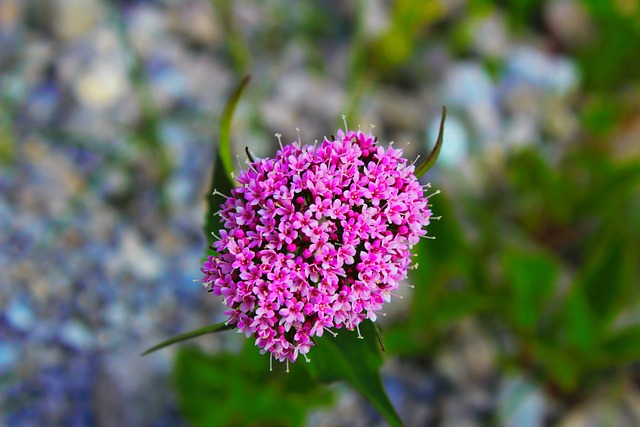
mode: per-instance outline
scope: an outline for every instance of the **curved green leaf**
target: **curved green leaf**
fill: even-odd
[[[233,329],[236,325],[228,325],[224,322],[215,324],[209,326],[185,333],[176,336],[168,339],[150,348],[142,353],[141,356],[144,356],[151,353],[171,345],[181,342],[204,335],[223,331]]]
[[[219,140],[219,144],[218,149],[215,155],[213,170],[206,199],[207,203],[207,207],[204,225],[204,232],[208,245],[212,245],[214,241],[213,233],[217,234],[221,227],[221,222],[215,215],[218,210],[225,199],[221,194],[228,195],[233,187],[233,180],[231,177],[233,170],[233,166],[231,158],[230,129],[233,113],[241,95],[249,80],[249,75],[240,82],[227,102],[220,121]]]
[[[328,383],[341,380],[347,382],[373,405],[392,427],[402,426],[403,423],[388,397],[382,383],[380,371],[383,361],[377,341],[374,323],[368,320],[360,324],[360,330],[364,339],[359,339],[354,331],[340,331],[336,337],[326,334],[316,340],[317,344],[309,354],[310,364],[304,364],[314,378],[323,383]]]
[[[442,108],[442,113],[438,137],[435,145],[428,157],[416,168],[415,175],[418,177],[420,177],[426,173],[435,163],[440,153],[443,142],[443,138],[444,128],[446,117],[447,111],[445,105]]]
[[[232,174],[234,169],[231,150],[230,133],[231,123],[239,100],[250,79],[250,76],[245,76],[238,85],[227,102],[220,120],[218,156],[222,161],[223,166],[229,180],[233,182]]]

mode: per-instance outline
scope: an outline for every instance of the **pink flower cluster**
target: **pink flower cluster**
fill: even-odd
[[[204,285],[223,298],[224,304],[230,308],[228,324],[236,324],[239,331],[254,337],[262,353],[268,352],[279,361],[295,361],[300,353],[304,356],[315,343],[313,337],[335,328],[355,329],[365,318],[374,321],[383,304],[406,276],[410,262],[410,250],[426,232],[431,213],[422,187],[413,173],[414,166],[401,157],[402,150],[378,146],[372,134],[340,130],[334,141],[326,139],[319,145],[301,147],[296,143],[283,147],[273,159],[261,159],[251,162],[249,168],[237,177],[237,185],[219,211],[224,227],[213,247],[219,255],[208,257],[202,268]]]

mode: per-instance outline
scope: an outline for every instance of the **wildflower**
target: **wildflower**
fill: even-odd
[[[263,353],[269,352],[278,361],[295,361],[299,354],[306,355],[315,343],[313,337],[339,328],[356,329],[364,319],[375,320],[383,305],[406,277],[410,262],[410,250],[425,233],[431,214],[423,189],[414,174],[414,166],[401,157],[402,151],[391,146],[387,149],[377,145],[376,140],[370,133],[339,130],[334,140],[326,139],[319,145],[301,147],[299,142],[284,146],[273,159],[252,160],[248,169],[240,173],[236,179],[238,184],[219,211],[225,229],[213,247],[219,255],[208,257],[202,268],[202,283],[223,299],[228,309],[228,323],[236,325],[239,331],[253,337]]]

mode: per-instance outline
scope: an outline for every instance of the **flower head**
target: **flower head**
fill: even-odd
[[[202,282],[218,295],[229,309],[229,323],[236,325],[239,331],[254,337],[262,353],[268,352],[279,361],[295,361],[300,352],[304,357],[314,343],[313,338],[333,329],[355,329],[365,319],[375,320],[384,303],[407,275],[411,249],[425,233],[431,214],[423,189],[414,174],[414,166],[401,157],[402,151],[391,146],[387,149],[378,145],[370,133],[340,130],[334,140],[325,139],[320,145],[302,147],[295,143],[283,147],[274,158],[254,161],[236,178],[238,184],[219,211],[224,227],[220,238],[213,246],[219,255],[208,257],[202,268]]]

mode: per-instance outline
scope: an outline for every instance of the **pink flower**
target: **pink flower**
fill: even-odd
[[[344,327],[353,330],[365,319],[375,320],[383,305],[406,277],[410,261],[410,250],[425,234],[431,213],[423,189],[399,149],[378,147],[372,134],[339,130],[335,141],[325,140],[317,146],[286,145],[273,159],[258,159],[236,177],[238,185],[218,211],[224,227],[213,247],[219,255],[208,257],[202,267],[202,283],[219,296],[230,310],[228,323],[236,325],[238,331],[252,337],[263,353],[268,352],[279,361],[294,361],[301,354],[305,357],[315,342],[312,337]]]

